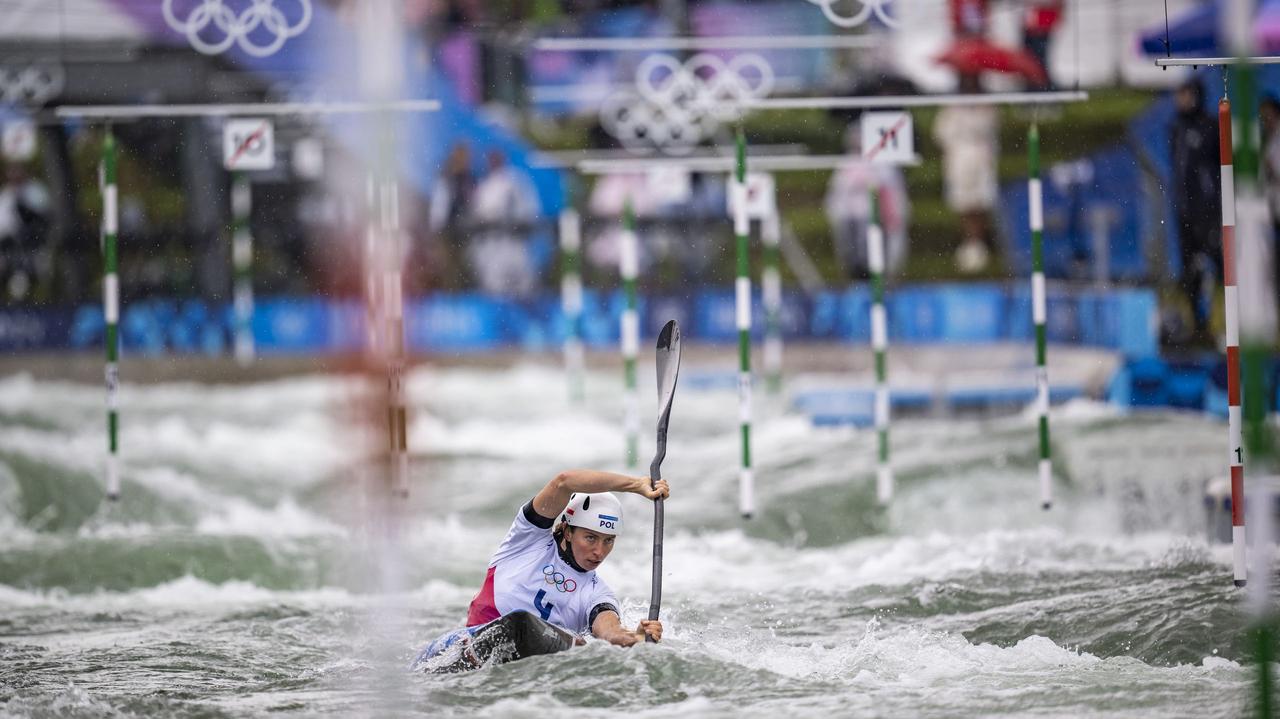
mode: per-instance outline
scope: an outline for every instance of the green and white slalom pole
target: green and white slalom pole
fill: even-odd
[[[882,505],[887,505],[892,500],[894,492],[894,480],[890,463],[889,431],[890,427],[890,398],[887,377],[887,349],[888,345],[887,316],[884,304],[885,243],[880,216],[878,188],[873,184],[870,190],[870,222],[867,229],[868,259],[872,287],[871,322],[872,347],[874,352],[875,382],[874,420],[877,433],[877,500]]]
[[[1046,285],[1043,262],[1043,208],[1042,185],[1040,177],[1040,147],[1038,127],[1034,121],[1028,130],[1029,180],[1029,211],[1032,246],[1033,271],[1032,278],[1032,307],[1036,346],[1036,408],[1038,419],[1039,460],[1038,470],[1041,505],[1047,511],[1052,506],[1052,475],[1050,453],[1049,414],[1049,385],[1046,361],[1047,357],[1046,342]]]
[[[584,352],[581,334],[581,317],[583,306],[583,286],[581,277],[580,240],[580,216],[574,208],[566,207],[559,216],[560,245],[562,256],[561,301],[567,327],[563,350],[570,398],[573,403],[580,404],[584,398]]]
[[[782,297],[779,252],[781,229],[780,217],[775,203],[763,220],[761,228],[763,248],[762,294],[765,316],[765,332],[763,352],[763,359],[767,388],[770,394],[777,394],[781,388],[783,345],[781,326]]]
[[[751,518],[755,511],[754,482],[751,460],[751,433],[752,381],[750,360],[751,300],[751,286],[749,262],[749,245],[750,223],[747,212],[746,161],[746,145],[744,131],[740,126],[736,134],[736,169],[731,183],[733,220],[736,243],[735,315],[739,339],[739,374],[738,381],[741,436],[741,463],[739,477],[740,512],[744,518]]]
[[[1267,418],[1266,375],[1277,333],[1270,251],[1270,232],[1268,211],[1258,183],[1259,156],[1256,146],[1255,74],[1253,68],[1242,65],[1233,69],[1235,122],[1238,130],[1235,154],[1237,276],[1240,296],[1240,329],[1242,346],[1244,445],[1251,467],[1258,468],[1274,456],[1272,428]],[[1270,591],[1270,579],[1274,570],[1273,499],[1270,488],[1260,483],[1250,492],[1244,491],[1244,508],[1248,513],[1250,567],[1247,575],[1248,591],[1245,601],[1257,670],[1256,716],[1272,718],[1275,704],[1272,666],[1276,659],[1276,613]],[[1244,520],[1232,528],[1244,543]],[[1235,585],[1243,585],[1245,580],[1236,578]]]
[[[102,246],[104,261],[103,292],[106,354],[105,377],[107,413],[108,453],[106,464],[106,493],[109,500],[118,500],[120,495],[118,423],[119,347],[119,288],[117,243],[118,221],[117,148],[113,133],[108,126],[103,144],[100,175],[103,201]]]
[[[639,400],[637,388],[636,367],[639,339],[639,323],[637,301],[636,280],[638,272],[638,243],[632,206],[629,200],[624,208],[624,226],[621,237],[620,274],[623,285],[625,304],[621,317],[620,338],[624,364],[624,427],[626,438],[626,466],[634,469],[638,464]]]
[[[1244,432],[1244,446],[1251,468],[1257,468],[1260,461],[1274,456],[1273,429],[1268,421],[1265,377],[1278,332],[1270,244],[1270,220],[1259,184],[1260,161],[1257,140],[1257,93],[1255,69],[1242,59],[1253,54],[1255,3],[1249,0],[1233,0],[1225,4],[1225,27],[1230,50],[1239,60],[1231,69],[1231,92],[1235,134],[1234,163],[1236,267],[1239,303]],[[1275,553],[1272,531],[1273,495],[1264,487],[1257,488],[1263,491],[1245,494],[1252,545],[1245,610],[1249,619],[1248,632],[1253,643],[1256,678],[1253,715],[1271,719],[1275,708],[1273,666],[1276,659],[1276,613],[1270,589]]]
[[[1257,94],[1255,69],[1247,64],[1236,64],[1231,71],[1236,146],[1234,150],[1236,268],[1239,291],[1244,433],[1244,447],[1248,454],[1248,466],[1256,468],[1274,452],[1272,430],[1267,418],[1265,377],[1277,331],[1268,213],[1259,184],[1260,159],[1257,144]],[[1244,493],[1252,546],[1245,609],[1248,616],[1257,674],[1253,714],[1271,718],[1275,707],[1272,666],[1276,659],[1276,614],[1269,586],[1275,553],[1271,529],[1274,498],[1264,486]],[[1230,29],[1231,48],[1237,57],[1251,55],[1253,2],[1228,2],[1226,27]]]
[[[232,255],[235,280],[233,295],[235,324],[234,351],[238,363],[243,366],[251,365],[255,355],[255,349],[252,331],[252,320],[254,304],[252,281],[252,236],[250,228],[251,204],[251,186],[247,176],[240,171],[233,174],[231,197],[232,203]]]

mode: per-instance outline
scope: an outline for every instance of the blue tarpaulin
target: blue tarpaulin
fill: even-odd
[[[1137,154],[1129,147],[1117,146],[1077,161],[1048,167],[1042,177],[1044,212],[1044,263],[1046,275],[1051,278],[1093,279],[1095,269],[1095,233],[1104,233],[1109,280],[1135,281],[1161,274],[1160,270],[1149,266],[1143,248],[1143,238],[1151,233],[1159,215],[1150,209],[1148,198],[1142,193],[1143,175]],[[1001,193],[1000,211],[1011,264],[1016,274],[1029,275],[1031,271],[1031,240],[1027,183],[1025,179],[1005,185]]]

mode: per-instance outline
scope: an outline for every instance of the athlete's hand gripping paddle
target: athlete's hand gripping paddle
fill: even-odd
[[[661,463],[665,457],[668,425],[673,397],[677,381],[680,359],[680,331],[677,322],[671,319],[663,328],[658,337],[656,351],[657,385],[659,401],[659,412],[657,426],[657,450],[650,469],[651,483],[655,485],[661,477]],[[655,500],[651,599],[648,620],[656,620],[659,616],[661,598],[664,503],[660,496]],[[652,638],[646,635],[646,640],[652,642]]]

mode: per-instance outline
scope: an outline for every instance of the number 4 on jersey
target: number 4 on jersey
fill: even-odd
[[[539,590],[533,601],[535,607],[544,621],[548,620],[551,613],[554,608],[554,604],[550,602],[542,603],[546,596],[546,590]]]

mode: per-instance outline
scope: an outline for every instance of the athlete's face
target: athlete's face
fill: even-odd
[[[575,527],[566,533],[566,537],[571,546],[573,558],[586,570],[595,570],[613,550],[615,539],[613,535],[600,534],[584,528]]]

